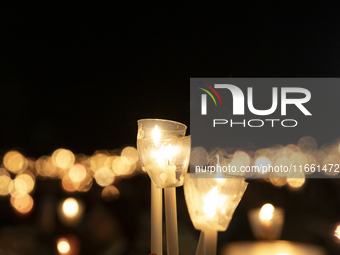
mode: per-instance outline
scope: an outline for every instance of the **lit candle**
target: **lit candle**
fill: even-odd
[[[143,170],[147,172],[152,182],[152,201],[151,220],[152,230],[151,239],[152,247],[151,252],[158,255],[162,253],[162,190],[164,187],[166,222],[167,250],[169,255],[178,255],[178,241],[177,218],[176,193],[175,187],[183,185],[184,179],[184,175],[187,171],[190,153],[190,136],[185,137],[187,127],[180,123],[168,120],[150,119],[138,120],[137,147]]]
[[[251,227],[256,238],[264,240],[275,240],[279,239],[282,230],[284,219],[284,212],[282,208],[276,208],[270,204],[264,204],[261,209],[254,209],[249,211],[248,215],[250,222]]]
[[[148,171],[152,171],[159,174],[162,186],[167,186],[176,183],[176,166],[172,164],[171,159],[179,152],[178,148],[173,146],[170,144],[166,146],[162,145],[160,149],[151,151],[151,157],[155,159],[155,162],[146,167]],[[166,228],[167,246],[167,250],[169,255],[176,255],[179,253],[178,244],[177,213],[176,196],[176,187],[164,188],[165,204]],[[157,126],[157,124],[152,133],[154,141],[156,147],[159,146],[159,141],[161,134]]]
[[[62,223],[69,226],[75,226],[79,224],[82,218],[82,217],[84,210],[84,206],[82,202],[73,198],[68,198],[63,201],[60,202],[58,208],[58,215]]]
[[[190,216],[195,228],[202,231],[196,254],[212,255],[216,254],[218,231],[225,231],[227,228],[234,212],[243,195],[247,185],[243,178],[227,178],[223,179],[217,178],[190,178],[190,174],[187,173],[184,184],[184,188],[185,196]],[[202,235],[204,240],[202,247]]]
[[[151,253],[159,254],[162,255],[162,235],[163,237],[162,230],[162,189],[156,187],[152,181],[151,183]]]
[[[261,225],[261,226],[263,229],[263,238],[269,240],[270,240],[272,235],[273,219],[275,208],[274,206],[268,203],[268,204],[263,205],[259,213],[259,217]]]

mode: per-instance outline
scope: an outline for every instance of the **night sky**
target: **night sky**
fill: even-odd
[[[176,120],[185,124],[190,128],[190,103],[189,78],[195,77],[339,77],[340,67],[339,3],[335,1],[314,3],[294,1],[225,1],[221,6],[209,2],[204,5],[180,3],[152,4],[145,2],[133,3],[121,1],[78,3],[51,1],[37,4],[29,1],[7,0],[1,2],[0,79],[0,155],[13,148],[19,149],[25,156],[37,158],[43,155],[50,155],[56,148],[67,148],[74,152],[89,155],[100,149],[110,150],[136,144],[137,120],[143,118],[156,118]],[[270,200],[287,207],[287,217],[293,219],[282,236],[289,240],[312,242],[325,246],[330,254],[338,254],[339,247],[317,230],[311,230],[303,237],[295,232],[294,226],[300,217],[307,215],[303,226],[309,226],[317,215],[331,227],[338,221],[340,188],[334,181],[312,180],[301,193],[295,193],[283,188],[274,188],[268,183],[254,182],[239,209],[241,217],[236,217],[227,232],[221,235],[224,241],[253,240],[246,218],[246,211]],[[104,205],[112,211],[118,204],[123,212],[112,213],[119,216],[127,236],[137,239],[123,213],[133,207],[129,201],[139,201],[140,208],[148,209],[149,183],[147,178],[135,177],[120,183],[122,199],[114,205]],[[1,214],[3,226],[20,224],[7,207]],[[183,209],[182,219],[197,237],[185,211],[185,202],[179,198],[179,211]],[[34,194],[40,202],[48,187],[42,181]],[[82,198],[89,203],[96,201],[98,187],[94,187],[93,193]],[[138,184],[146,193],[134,195],[133,190]],[[55,199],[65,196],[60,190],[53,192]],[[243,235],[237,231],[238,223],[247,234]],[[88,251],[95,251],[97,246],[88,244]],[[184,196],[181,189],[178,196]],[[321,133],[317,140],[323,139]]]

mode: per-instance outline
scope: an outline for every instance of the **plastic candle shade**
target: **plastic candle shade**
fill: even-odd
[[[157,188],[162,188],[177,187],[183,185],[184,175],[187,171],[190,153],[190,136],[184,136],[187,127],[177,122],[160,120],[140,120],[138,123],[139,128],[137,140],[137,147],[143,170],[147,172],[152,181]]]
[[[190,178],[190,173],[185,176],[184,191],[185,197],[191,219],[195,228],[199,230],[204,230],[225,231],[227,228],[232,218],[234,212],[244,193],[248,183],[246,183],[244,178],[227,178],[222,182],[215,178]]]
[[[284,213],[283,209],[279,208],[275,208],[272,204],[265,204],[259,209],[254,209],[248,212],[248,216],[253,233],[256,238],[262,240],[275,240],[279,239],[281,234],[284,221]]]

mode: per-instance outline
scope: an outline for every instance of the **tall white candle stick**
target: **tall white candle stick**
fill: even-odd
[[[204,242],[203,255],[216,255],[217,245],[217,238],[218,232],[215,230],[208,229],[203,231],[204,233]]]
[[[166,228],[167,244],[167,254],[170,255],[179,255],[178,240],[177,218],[176,192],[176,187],[171,187],[173,188],[164,188],[165,204]]]
[[[203,255],[204,241],[204,233],[205,232],[201,231],[197,247],[196,254],[194,255]]]
[[[190,136],[184,136],[187,128],[184,124],[168,120],[152,119],[138,120],[137,147],[143,170],[147,172],[152,182],[151,209],[151,252],[158,255],[162,253],[162,190],[164,187],[165,199],[166,222],[167,244],[167,255],[179,255],[178,242],[177,215],[176,196],[176,187],[183,185],[184,179],[184,175],[187,171],[190,153]]]
[[[154,253],[158,255],[162,255],[162,189],[156,187],[152,181],[151,182],[151,253]]]

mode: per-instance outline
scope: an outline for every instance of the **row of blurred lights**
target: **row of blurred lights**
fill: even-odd
[[[0,169],[0,196],[11,196],[11,204],[16,211],[22,214],[28,213],[32,210],[34,202],[30,194],[34,189],[36,178],[42,178],[61,179],[62,188],[67,192],[86,192],[92,187],[94,179],[100,186],[104,187],[102,194],[103,199],[109,200],[119,195],[118,189],[113,185],[117,177],[126,178],[133,176],[136,170],[141,171],[141,167],[138,158],[138,151],[133,147],[126,147],[121,151],[116,150],[112,151],[97,151],[91,156],[87,156],[83,154],[73,154],[70,150],[64,149],[58,149],[50,156],[43,156],[36,160],[32,158],[26,158],[20,152],[13,150],[8,152],[4,155],[2,167]]]
[[[339,144],[325,144],[318,148],[316,140],[309,136],[301,138],[297,144],[289,144],[285,146],[278,144],[268,148],[264,148],[254,151],[240,151],[233,148],[215,148],[209,151],[202,147],[196,147],[192,149],[190,163],[194,166],[206,166],[204,165],[216,166],[216,155],[219,155],[220,163],[221,167],[235,166],[239,170],[241,166],[284,166],[296,165],[296,171],[286,172],[281,171],[275,172],[247,172],[243,173],[246,178],[262,178],[268,182],[272,183],[274,186],[281,187],[287,184],[294,189],[300,188],[305,182],[306,176],[313,174],[313,172],[319,172],[324,175],[333,177],[339,175],[340,169],[337,169],[340,164]],[[235,174],[240,174],[240,172]]]

